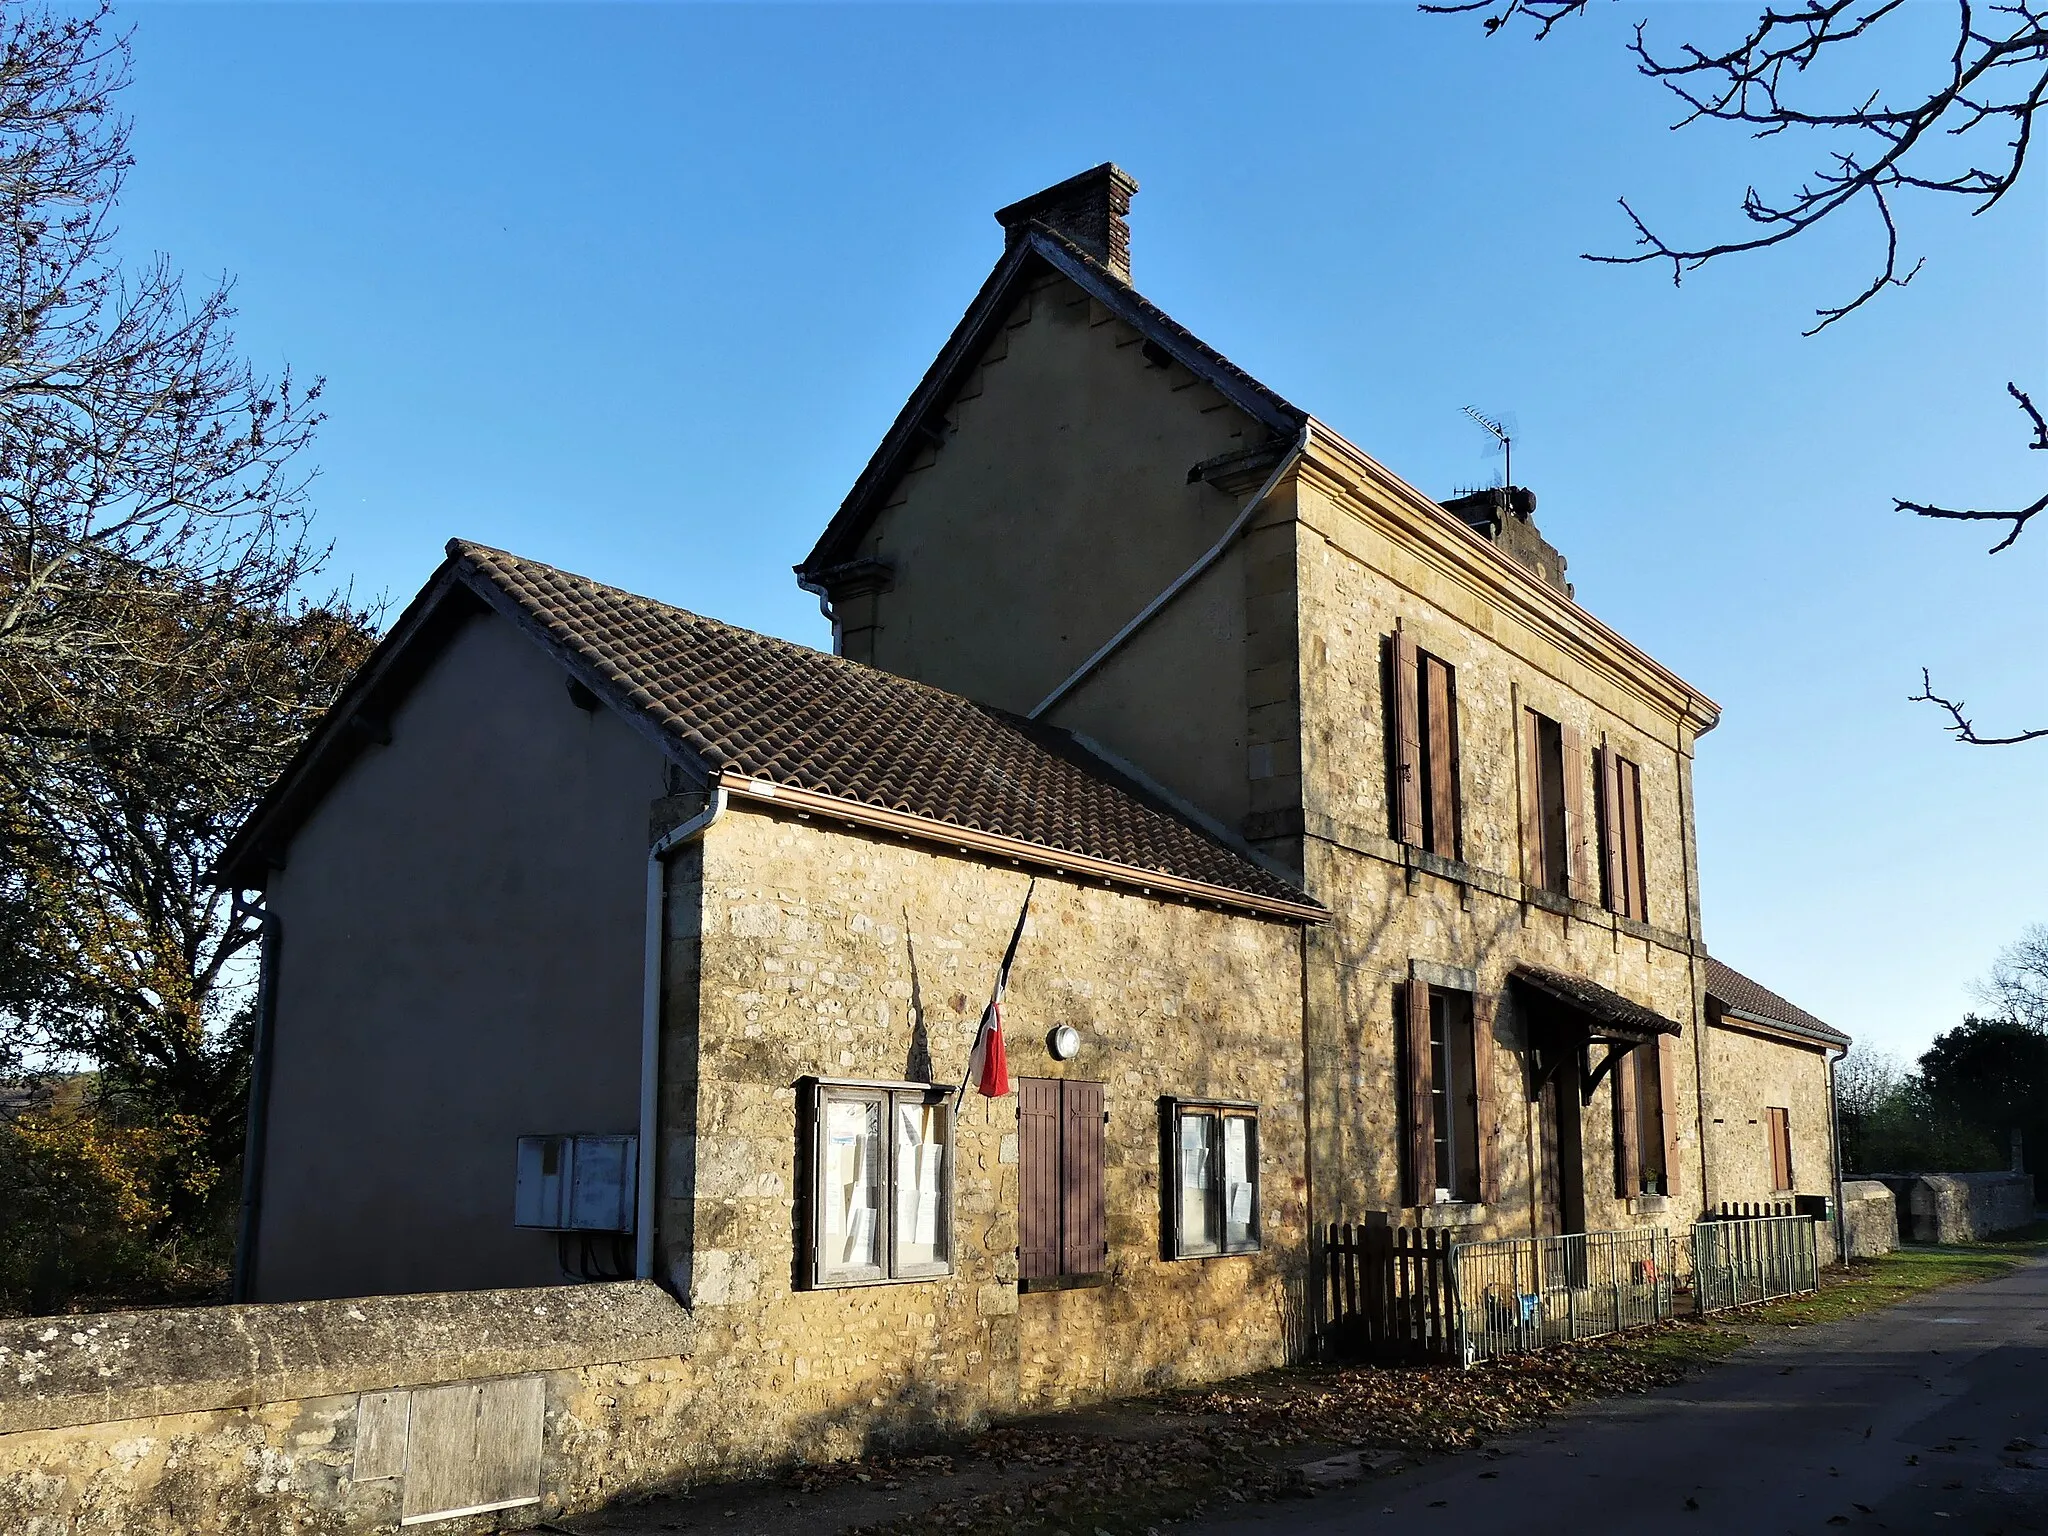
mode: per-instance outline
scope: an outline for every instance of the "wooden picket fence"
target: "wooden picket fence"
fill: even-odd
[[[1788,1217],[1798,1214],[1793,1201],[1720,1202],[1718,1212],[1705,1215],[1702,1219],[1712,1221],[1728,1221]]]
[[[1455,1234],[1451,1230],[1347,1224],[1329,1225],[1324,1234],[1323,1266],[1325,1297],[1323,1339],[1325,1355],[1381,1361],[1457,1361],[1459,1357],[1450,1254]]]

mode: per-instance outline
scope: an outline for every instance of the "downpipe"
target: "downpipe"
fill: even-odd
[[[236,918],[254,913],[260,924],[258,996],[251,1061],[235,1254],[230,1289],[231,1303],[250,1302],[255,1278],[255,1245],[258,1236],[262,1185],[262,1167],[267,1138],[268,1105],[282,927],[279,917],[266,903],[261,909],[245,906],[236,893]]]
[[[659,1037],[663,983],[662,953],[665,930],[665,860],[674,850],[702,838],[725,814],[728,802],[727,789],[714,783],[705,809],[661,836],[650,848],[647,856],[640,1064],[639,1124],[637,1146],[635,1242],[635,1278],[651,1281],[654,1270],[660,1042]]]

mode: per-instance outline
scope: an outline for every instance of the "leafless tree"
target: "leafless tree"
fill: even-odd
[[[309,541],[306,448],[319,421],[313,389],[260,379],[235,350],[227,283],[190,291],[166,258],[124,262],[112,223],[129,157],[129,125],[113,108],[129,73],[129,49],[104,10],[80,17],[17,5],[0,12],[0,933],[0,1053],[80,1061],[186,1115],[226,1115],[240,1061],[232,1036],[235,963],[257,930],[207,878],[214,853],[368,647],[371,617],[342,597],[306,598],[325,553]]]
[[[1857,311],[1888,289],[1907,285],[1923,265],[1900,254],[1899,200],[1918,194],[1961,199],[1975,215],[1991,210],[2016,186],[2026,166],[2037,112],[2048,97],[2048,7],[2039,0],[1952,0],[1943,48],[1924,77],[1898,88],[1857,76],[1858,46],[1905,14],[1905,0],[1807,0],[1802,4],[1767,8],[1727,45],[1684,42],[1669,50],[1651,47],[1647,24],[1637,24],[1630,47],[1640,73],[1671,89],[1684,108],[1674,128],[1713,121],[1745,128],[1758,140],[1805,134],[1815,143],[1817,163],[1796,186],[1774,195],[1748,187],[1739,206],[1749,232],[1720,240],[1678,241],[1657,232],[1625,197],[1620,203],[1635,231],[1637,249],[1626,254],[1591,254],[1586,259],[1613,264],[1666,263],[1675,283],[1711,259],[1778,246],[1847,209],[1868,209],[1883,237],[1868,281],[1848,299],[1819,309],[1809,336]],[[1590,0],[1436,0],[1419,8],[1435,14],[1480,14],[1488,35],[1521,23],[1538,39],[1590,8]],[[2048,503],[2046,494],[2017,510],[1973,509],[1895,497],[1895,509],[1934,519],[2009,525],[1991,553],[2006,551]],[[2006,745],[2048,737],[2048,728],[1995,736],[1977,732],[1957,702],[1935,694],[1924,674],[1922,692],[1912,698],[1947,710],[1955,739],[1974,745]],[[2034,431],[2029,447],[2048,451],[2048,425],[2026,391],[2011,382],[2006,386]]]
[[[1990,976],[1973,988],[1978,997],[1994,1011],[1995,1015],[2041,1031],[2048,1031],[2048,924],[2032,924],[1996,957]]]

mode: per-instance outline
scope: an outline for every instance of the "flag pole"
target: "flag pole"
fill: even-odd
[[[974,1077],[976,1057],[1005,992],[1009,975],[1024,928],[1036,882],[1035,875],[1030,880],[1020,912],[1002,960],[989,1001],[984,1009],[977,1032],[975,1043],[955,1097],[953,1108],[956,1116],[964,1099],[970,1080]]]

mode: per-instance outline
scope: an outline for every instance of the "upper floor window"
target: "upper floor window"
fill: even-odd
[[[1596,754],[1603,896],[1607,909],[1639,921],[1648,921],[1640,768],[1610,747],[1602,747]]]
[[[1396,630],[1390,641],[1391,701],[1390,803],[1396,839],[1450,860],[1462,857],[1455,669],[1444,660],[1420,651],[1407,631]]]
[[[1582,729],[1572,723],[1555,720],[1526,708],[1522,720],[1523,795],[1522,838],[1525,883],[1578,900],[1590,900],[1592,886],[1587,841],[1585,768],[1587,756]]]

